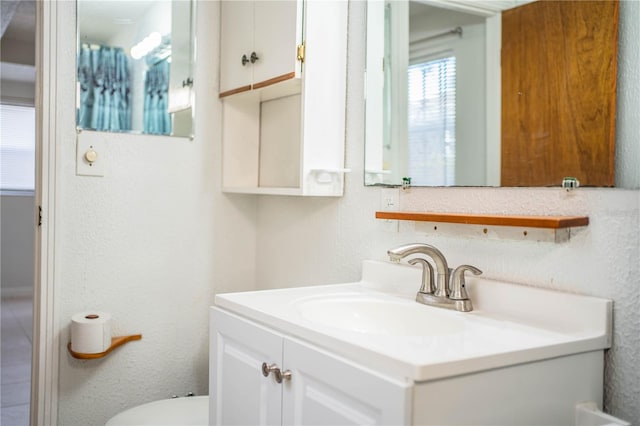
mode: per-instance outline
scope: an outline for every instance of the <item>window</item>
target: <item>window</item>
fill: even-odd
[[[0,190],[34,191],[35,187],[35,108],[32,107],[0,104]]]
[[[456,56],[447,57],[430,60],[409,66],[408,71],[408,170],[412,185],[431,186],[455,185],[455,154],[456,96]]]

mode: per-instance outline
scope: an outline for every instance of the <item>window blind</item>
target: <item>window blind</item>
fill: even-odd
[[[35,108],[31,107],[4,104],[0,104],[0,190],[34,191],[35,187]]]
[[[408,74],[408,171],[412,185],[432,186],[455,185],[455,154],[456,92],[456,60],[454,55],[445,57],[427,61],[409,66]]]

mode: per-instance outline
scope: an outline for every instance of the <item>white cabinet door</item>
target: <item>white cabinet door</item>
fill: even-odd
[[[296,340],[285,337],[283,367],[291,372],[291,378],[283,383],[283,425],[357,425],[408,424],[411,416],[411,383],[393,380],[345,360]]]
[[[255,84],[259,87],[276,79],[280,80],[295,77],[297,62],[297,45],[302,39],[302,0],[256,1],[246,1],[229,0],[221,2],[220,90],[223,94],[230,91],[247,91]],[[243,56],[247,57],[243,64]]]
[[[210,425],[281,425],[282,385],[277,383],[272,373],[266,378],[262,373],[262,363],[281,365],[282,353],[282,336],[260,326],[213,307],[211,318],[210,405]]]
[[[220,62],[220,93],[245,87],[251,85],[253,68],[250,61],[243,65],[242,60],[243,55],[249,58],[253,49],[253,29],[254,17],[253,2],[228,0],[221,2],[221,29]]]
[[[254,19],[255,37],[254,50],[259,58],[253,66],[253,84],[259,84],[274,79],[282,78],[296,72],[297,60],[297,46],[302,40],[301,28],[302,16],[297,13],[302,10],[302,0],[281,0],[279,1],[258,1],[254,3]]]

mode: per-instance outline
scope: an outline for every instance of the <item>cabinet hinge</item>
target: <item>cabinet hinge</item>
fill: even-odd
[[[297,46],[297,60],[301,62],[304,62],[305,56],[305,45],[304,43]]]
[[[42,224],[42,207],[40,206],[38,206],[38,225],[36,226],[40,227]]]

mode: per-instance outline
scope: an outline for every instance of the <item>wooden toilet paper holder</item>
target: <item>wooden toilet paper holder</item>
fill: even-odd
[[[72,357],[79,359],[94,359],[103,358],[115,349],[129,342],[142,339],[142,334],[136,334],[134,335],[112,337],[111,345],[106,351],[99,353],[93,353],[89,354],[76,352],[72,350],[72,345],[70,341],[68,344],[68,350]]]

